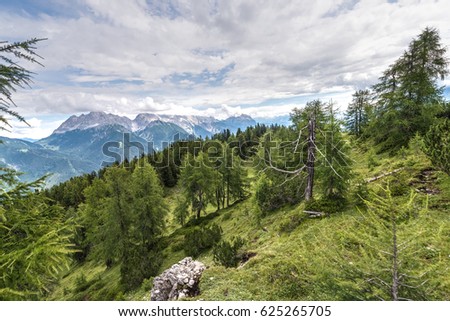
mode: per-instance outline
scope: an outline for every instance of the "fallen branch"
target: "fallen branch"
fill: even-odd
[[[396,173],[404,169],[404,167],[402,167],[387,173],[382,174],[371,178],[366,179],[366,182],[369,183],[370,183],[379,179]]]
[[[323,212],[311,211],[304,210],[303,212],[309,214],[310,219],[311,218],[315,218],[319,217],[328,216],[328,214]]]

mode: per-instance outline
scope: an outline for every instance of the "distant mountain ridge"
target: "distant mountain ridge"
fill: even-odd
[[[78,116],[74,115],[69,118],[56,129],[52,134],[61,134],[69,131],[78,130],[83,130],[91,128],[100,127],[107,125],[119,125],[131,132],[136,132],[141,131],[157,121],[169,124],[173,124],[182,129],[185,133],[199,137],[211,136],[226,129],[230,129],[233,133],[239,128],[243,129],[256,124],[255,120],[247,115],[233,116],[223,120],[219,120],[209,116],[183,115],[169,115],[149,113],[143,113],[139,114],[132,120],[127,117],[115,115],[110,113],[100,112],[91,112],[87,114],[82,114]]]
[[[0,165],[14,168],[26,174],[21,178],[27,181],[33,180],[49,173],[54,174],[47,179],[48,185],[56,184],[74,176],[100,169],[103,165],[130,158],[161,149],[168,143],[178,140],[186,140],[201,137],[211,136],[226,129],[236,133],[238,128],[244,129],[257,123],[249,115],[234,116],[223,120],[219,120],[212,117],[199,116],[160,115],[149,113],[139,114],[132,120],[127,117],[101,112],[89,112],[91,113],[71,116],[58,127],[50,136],[33,142],[17,139],[1,138],[4,142],[0,147]],[[133,147],[128,150],[124,147],[127,141],[143,146],[143,150]]]

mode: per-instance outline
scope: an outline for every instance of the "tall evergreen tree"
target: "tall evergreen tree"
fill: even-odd
[[[370,103],[370,91],[366,89],[367,90],[359,90],[354,93],[352,101],[349,105],[345,115],[345,124],[350,134],[360,137],[363,135],[364,131],[368,124],[370,117],[372,113],[372,107]]]
[[[103,255],[108,265],[114,262],[120,262],[127,247],[130,237],[130,229],[132,222],[132,216],[131,216],[133,196],[130,192],[131,183],[130,180],[130,173],[124,167],[111,167],[105,174],[105,179],[106,197],[104,201],[102,210],[105,218],[104,227],[101,232],[103,241]]]
[[[196,213],[196,219],[200,218],[201,212],[206,210],[208,204],[213,203],[215,199],[216,186],[218,181],[218,177],[217,173],[214,169],[214,164],[210,162],[211,161],[201,151],[196,157],[189,153],[185,159],[180,179],[181,180],[181,184],[185,198],[190,204],[192,211]]]
[[[167,212],[167,208],[164,201],[162,188],[155,170],[150,164],[144,162],[143,166],[136,167],[131,177],[131,186],[130,191],[132,195],[131,204],[131,209],[129,213],[131,220],[128,236],[127,245],[124,249],[121,266],[121,282],[125,289],[132,289],[140,285],[145,278],[156,275],[162,262],[160,250],[159,241],[165,227],[165,219]]]
[[[323,142],[319,145],[323,147],[318,149],[318,153],[322,153],[318,167],[318,173],[324,197],[330,199],[344,199],[349,186],[349,181],[351,174],[351,161],[348,155],[349,151],[349,147],[347,142],[343,137],[341,130],[342,122],[337,119],[334,109],[333,103],[329,103],[326,108],[326,121],[324,131],[321,131]]]
[[[131,192],[133,201],[132,203],[133,223],[135,230],[131,236],[134,240],[134,242],[138,242],[148,249],[152,249],[155,245],[157,239],[162,233],[165,227],[165,219],[167,212],[167,208],[164,201],[163,190],[155,170],[150,164],[146,163],[144,165],[135,169],[131,178],[131,188],[129,192]]]
[[[427,27],[417,38],[413,39],[405,53],[392,65],[384,73],[379,82],[373,88],[377,99],[374,120],[371,124],[371,133],[381,151],[388,150],[394,150],[407,145],[409,141],[416,133],[425,134],[432,123],[440,102],[442,102],[442,90],[437,83],[437,79],[443,79],[448,73],[448,61],[445,55],[447,50],[440,42],[440,36],[436,29]]]

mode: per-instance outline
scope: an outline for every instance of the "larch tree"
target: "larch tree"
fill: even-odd
[[[57,281],[60,272],[68,268],[70,261],[70,254],[74,251],[71,242],[73,231],[70,224],[65,220],[62,208],[56,205],[51,205],[44,195],[34,191],[43,187],[44,177],[32,183],[20,182],[18,178],[19,174],[13,169],[0,166],[0,267],[1,271],[0,286],[0,300],[21,300],[40,299],[48,293],[52,284]],[[11,126],[11,118],[27,123],[23,117],[11,109],[14,105],[12,95],[19,88],[29,86],[32,80],[32,73],[20,64],[21,60],[41,65],[40,57],[35,51],[35,46],[41,39],[32,39],[27,41],[11,43],[0,41],[0,130],[9,130]]]
[[[205,156],[203,152],[201,152],[196,156],[189,153],[186,157],[181,172],[180,180],[185,200],[188,202],[197,219],[200,219],[201,213],[205,211],[208,204],[213,203],[215,199],[215,194],[217,187],[218,175],[214,168],[215,165],[211,163],[207,156]]]
[[[433,122],[440,104],[443,100],[442,89],[438,84],[438,80],[443,80],[448,73],[448,60],[445,55],[447,50],[441,43],[437,29],[426,27],[418,37],[412,40],[408,48],[401,57],[384,72],[378,84],[373,87],[376,101],[374,119],[371,123],[370,133],[379,147],[380,151],[394,151],[403,146],[407,146],[409,141],[416,133],[425,134]]]
[[[366,90],[357,90],[353,95],[352,100],[347,109],[345,116],[345,125],[349,132],[351,134],[357,137],[361,137],[363,135],[364,131],[368,124],[370,117],[372,113],[371,99],[371,95],[369,90],[365,89]]]

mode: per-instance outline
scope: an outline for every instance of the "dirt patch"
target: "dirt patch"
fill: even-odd
[[[441,191],[435,186],[435,182],[437,178],[435,174],[435,170],[432,168],[426,168],[419,172],[411,181],[409,185],[414,188],[417,192],[430,195],[435,195],[440,193]]]

